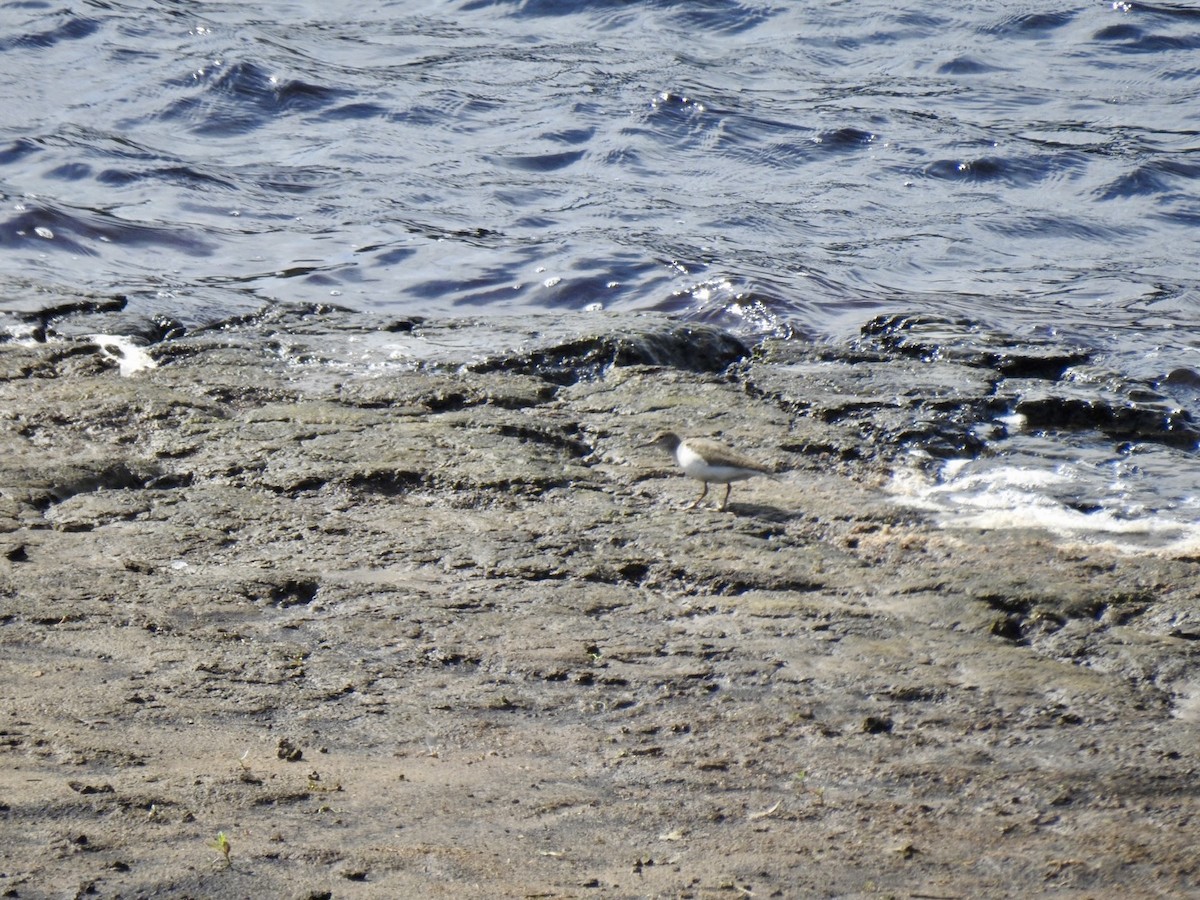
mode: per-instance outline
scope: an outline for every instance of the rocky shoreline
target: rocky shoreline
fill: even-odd
[[[783,897],[1178,896],[1200,889],[1194,846],[1200,700],[1200,555],[1121,552],[1020,528],[992,531],[938,527],[883,490],[916,448],[932,460],[980,453],[1013,411],[1035,424],[1091,429],[1116,440],[1194,447],[1200,430],[1157,386],[1063,377],[1091,365],[1085,352],[984,336],[956,355],[944,337],[969,323],[892,318],[870,323],[852,347],[790,339],[751,345],[715,327],[648,317],[597,316],[502,323],[387,321],[334,309],[280,309],[192,332],[167,322],[136,322],[115,304],[39,317],[27,342],[0,343],[0,636],[4,649],[0,881],[3,897]],[[728,511],[685,509],[696,488],[641,442],[667,428],[720,438],[769,462],[783,478],[738,484]],[[94,337],[102,332],[138,335],[126,346]],[[497,352],[477,353],[485,330]]]

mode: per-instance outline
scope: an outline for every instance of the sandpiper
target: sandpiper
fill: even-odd
[[[733,482],[761,475],[776,477],[768,467],[715,441],[701,438],[690,438],[682,439],[673,432],[665,432],[643,446],[656,446],[672,454],[677,463],[689,477],[702,481],[703,489],[699,497],[692,503],[690,508],[696,507],[705,497],[710,483],[725,484],[726,490],[720,509],[725,512]]]

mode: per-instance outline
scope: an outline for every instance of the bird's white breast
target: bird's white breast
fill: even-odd
[[[727,483],[748,478],[758,473],[742,467],[725,465],[712,465],[689,447],[686,443],[681,443],[675,452],[676,461],[685,474],[698,480],[715,483]]]

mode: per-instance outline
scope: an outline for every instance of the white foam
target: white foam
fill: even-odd
[[[895,473],[888,489],[899,504],[931,513],[938,527],[990,530],[1041,529],[1057,537],[1103,544],[1124,552],[1155,552],[1170,555],[1193,552],[1200,547],[1200,522],[1173,518],[1159,513],[1131,514],[1130,510],[1099,509],[1085,513],[1048,495],[1048,490],[1073,482],[1076,474],[1066,467],[1042,468],[1001,464],[978,466],[978,461],[953,460],[944,465],[935,480],[919,470],[902,470]]]
[[[140,371],[156,367],[157,363],[143,348],[126,336],[102,335],[93,335],[89,338],[94,341],[100,349],[101,353],[118,364],[122,377],[128,377]]]
[[[5,329],[11,336],[14,342],[24,346],[33,346],[39,343],[38,336],[38,332],[39,326],[32,323],[6,323]]]

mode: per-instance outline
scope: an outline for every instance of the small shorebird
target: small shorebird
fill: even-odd
[[[720,509],[725,512],[733,482],[761,475],[776,478],[768,467],[717,442],[701,438],[682,439],[673,432],[665,432],[643,446],[656,446],[672,454],[676,462],[689,477],[702,481],[703,489],[699,497],[689,507],[694,509],[705,497],[710,483],[724,484],[726,488]]]

